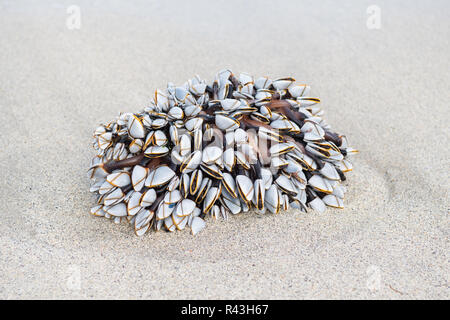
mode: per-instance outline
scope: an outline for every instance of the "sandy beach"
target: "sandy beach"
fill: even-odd
[[[0,299],[316,299],[450,299],[449,143],[450,23],[448,1],[250,1],[188,1],[2,1],[0,6],[0,108],[2,115],[0,147],[0,240]],[[120,225],[89,215],[89,209],[94,203],[86,173],[94,151],[91,146],[92,131],[99,123],[111,120],[121,111],[133,112],[143,109],[157,88],[164,88],[169,80],[179,85],[196,74],[209,80],[222,68],[273,78],[291,76],[311,86],[313,95],[321,98],[326,119],[337,132],[346,134],[352,146],[361,151],[353,157],[354,171],[347,175],[345,209],[303,213],[293,210],[275,216],[250,213],[233,216],[227,222],[208,220],[207,228],[194,238],[187,230],[175,233],[153,232],[138,239],[127,224]],[[369,29],[367,7],[375,4],[380,10],[380,29]],[[67,28],[68,9],[73,4],[80,9],[80,29]]]

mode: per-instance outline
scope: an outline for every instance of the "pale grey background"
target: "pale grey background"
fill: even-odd
[[[0,108],[2,116],[0,147],[1,182],[0,205],[0,298],[401,298],[449,298],[449,38],[449,1],[163,1],[0,1]],[[119,226],[87,214],[95,199],[88,193],[87,167],[94,153],[90,145],[92,131],[99,122],[111,120],[120,111],[137,111],[144,107],[156,88],[163,88],[169,80],[180,84],[197,73],[208,80],[224,66],[258,75],[291,76],[312,86],[313,93],[322,99],[328,122],[338,131],[347,134],[352,145],[362,151],[354,159],[355,171],[348,175],[348,192],[345,210],[329,210],[325,214],[288,212],[275,216],[240,215],[227,221],[209,222],[206,230],[194,238],[187,231],[170,234],[161,232],[137,238],[126,224]],[[373,4],[380,6],[382,27],[379,31],[366,29],[367,7]],[[81,30],[66,29],[67,7],[73,3],[81,7]],[[379,270],[380,286],[371,291],[375,279],[372,270]]]

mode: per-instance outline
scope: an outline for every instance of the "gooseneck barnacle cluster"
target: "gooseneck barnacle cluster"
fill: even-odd
[[[305,211],[309,207],[322,213],[327,207],[343,208],[345,172],[352,171],[352,166],[346,157],[358,151],[349,147],[345,136],[335,133],[322,118],[323,112],[318,104],[321,100],[309,96],[310,86],[295,83],[294,78],[283,78],[272,80],[267,77],[256,78],[243,73],[236,77],[230,70],[221,70],[210,84],[196,76],[180,86],[169,83],[165,90],[156,90],[153,100],[139,113],[121,113],[114,121],[101,125],[95,130],[93,145],[97,152],[88,171],[92,182],[89,190],[97,195],[97,205],[90,210],[93,215],[112,219],[117,223],[128,220],[137,235],[142,235],[151,229],[181,230],[189,226],[194,234],[205,228],[205,215],[223,218],[253,209],[260,214],[270,213],[276,214],[289,208]]]

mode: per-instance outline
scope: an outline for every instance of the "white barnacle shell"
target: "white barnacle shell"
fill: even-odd
[[[205,197],[212,184],[212,182],[210,178],[204,178],[201,185],[199,190],[195,198],[195,202],[197,203],[201,203]]]
[[[332,193],[333,190],[332,187],[328,181],[319,175],[313,175],[308,181],[308,185],[312,186],[315,189],[321,192],[327,193]]]
[[[101,163],[100,163],[93,165],[88,171],[88,176],[92,179],[101,179],[105,178],[108,174],[108,172],[106,171]]]
[[[223,99],[225,100],[220,100],[220,103],[223,109],[224,110],[230,112],[235,110],[239,108],[241,104],[242,103],[238,100],[234,99]]]
[[[280,134],[277,129],[275,129],[271,130],[264,127],[259,127],[258,132],[258,137],[277,142],[281,142],[284,140],[283,138]]]
[[[236,163],[235,153],[233,149],[234,148],[229,148],[225,150],[223,154],[223,159],[224,167],[231,173]]]
[[[175,207],[175,205],[173,204],[168,204],[164,202],[161,202],[156,212],[156,216],[158,220],[160,220],[168,218],[172,213]]]
[[[269,102],[272,97],[272,92],[268,90],[262,89],[258,89],[255,95],[255,98],[258,102],[257,106],[258,105],[263,105],[264,102]]]
[[[189,199],[184,199],[180,202],[179,202],[175,209],[174,215],[181,217],[186,217],[192,214],[193,213],[196,206],[195,202]]]
[[[310,121],[305,121],[304,125],[301,127],[301,131],[305,134],[304,139],[307,140],[311,141],[322,140],[324,136],[325,132],[323,128],[318,124],[314,122]]]
[[[102,217],[106,216],[105,215],[105,211],[103,209],[103,205],[95,205],[97,206],[92,207],[90,211],[91,214],[95,216]]]
[[[112,142],[112,133],[110,132],[104,132],[106,133],[99,134],[97,138],[98,147],[103,150],[104,150],[110,146],[111,146]]]
[[[320,171],[321,174],[326,178],[330,180],[340,180],[340,177],[338,173],[333,165],[327,162],[326,162]]]
[[[179,144],[179,153],[182,157],[186,156],[191,153],[191,138],[189,135],[185,134],[183,134],[180,139]]]
[[[104,205],[107,206],[111,206],[116,204],[120,202],[124,199],[125,194],[123,192],[120,188],[116,188],[116,189],[106,195],[104,199]]]
[[[322,199],[323,202],[328,206],[336,208],[344,208],[343,199],[333,194],[330,195],[325,195]]]
[[[190,87],[191,92],[196,95],[199,96],[204,94],[206,89],[206,84],[204,83],[195,83],[197,84],[192,84]]]
[[[138,229],[135,229],[135,234],[140,237],[141,236],[143,236],[150,228],[150,224],[148,223],[142,226]]]
[[[342,160],[337,162],[337,167],[343,172],[347,172],[352,171],[353,167],[353,166],[350,161],[343,159]]]
[[[171,141],[174,145],[178,145],[179,141],[178,129],[175,125],[171,125],[169,128],[169,133]]]
[[[166,136],[163,131],[159,130],[156,130],[153,134],[153,138],[152,136],[153,141],[152,141],[155,146],[163,146],[167,144],[168,140]]]
[[[170,216],[164,219],[164,225],[167,231],[174,232],[176,229],[176,225],[175,225],[173,220],[171,216]]]
[[[187,217],[180,217],[176,215],[173,214],[171,217],[174,224],[177,230],[183,230],[185,227],[187,223],[188,219]]]
[[[264,184],[266,190],[268,190],[272,184],[273,180],[273,177],[271,171],[265,168],[262,168],[261,170],[261,174]]]
[[[155,92],[154,100],[156,105],[158,108],[159,109],[163,111],[167,111],[169,104],[168,98],[166,93],[161,90],[157,89]]]
[[[179,187],[180,181],[180,177],[175,175],[170,181],[167,186],[167,189],[169,192],[174,190]]]
[[[158,129],[162,128],[166,126],[168,122],[166,119],[162,118],[159,118],[152,121],[152,128],[154,129]]]
[[[309,94],[310,88],[309,86],[302,84],[304,85],[291,85],[288,89],[288,90],[290,94],[293,98],[296,98],[307,95]]]
[[[211,187],[208,191],[206,195],[205,199],[203,203],[203,211],[204,213],[208,213],[216,201],[217,201],[221,194],[222,189],[221,186],[219,187]]]
[[[147,113],[142,116],[142,123],[147,129],[151,127],[152,121],[152,120],[149,114],[148,115]]]
[[[198,170],[198,169],[192,173],[189,185],[189,191],[191,195],[195,195],[199,189],[201,185],[203,179],[203,175],[202,170]]]
[[[191,231],[193,235],[195,235],[201,231],[206,227],[205,221],[199,217],[194,217],[191,223]]]
[[[154,215],[152,211],[145,209],[141,209],[136,215],[134,221],[135,226],[135,230],[138,234],[142,234],[146,232],[137,232],[140,230],[146,228],[146,227],[150,222]]]
[[[237,198],[237,193],[235,180],[231,174],[224,172],[223,175],[222,183],[225,188],[233,198]]]
[[[272,80],[271,80],[267,77],[260,77],[255,81],[254,85],[256,89],[265,89],[269,88],[272,84]]]
[[[266,190],[265,197],[265,205],[269,211],[275,214],[279,213],[281,204],[281,199],[280,194],[277,187],[276,186],[272,184],[269,189]]]
[[[185,107],[184,112],[186,117],[193,117],[199,114],[202,110],[202,109],[201,105],[197,104],[193,105],[190,105]]]
[[[295,145],[289,142],[287,143],[278,143],[273,145],[269,150],[270,154],[274,156],[286,153],[293,149],[294,149]]]
[[[241,204],[238,197],[234,198],[225,190],[227,189],[223,189],[222,194],[222,200],[224,205],[233,215],[237,214],[242,211]]]
[[[201,129],[196,129],[194,132],[194,138],[193,147],[194,151],[201,150],[202,148],[203,138],[203,134]]]
[[[145,155],[151,158],[164,156],[164,155],[168,154],[169,150],[167,147],[163,146],[150,146],[144,151]]]
[[[295,79],[287,77],[288,78],[281,78],[274,80],[272,84],[275,89],[278,90],[282,90],[287,89],[294,81],[295,83]]]
[[[297,103],[298,101],[300,107],[308,107],[314,105],[318,103],[320,103],[320,99],[311,97],[298,97],[297,99]]]
[[[285,192],[293,195],[297,194],[297,191],[290,179],[283,175],[280,175],[275,181],[279,188]]]
[[[243,144],[248,142],[248,136],[247,132],[240,128],[239,128],[234,131],[234,139],[237,145]]]
[[[193,118],[185,122],[185,126],[187,130],[192,131],[199,129],[202,125],[203,123],[203,119],[201,118]]]
[[[246,157],[241,151],[237,150],[236,149],[235,154],[236,162],[242,166],[245,168],[243,169],[249,170],[250,168],[250,164]]]
[[[180,172],[185,173],[189,173],[193,171],[198,167],[201,162],[202,156],[202,152],[200,151],[194,151],[184,160],[180,167]]]
[[[144,144],[144,143],[142,139],[133,139],[130,143],[128,147],[130,152],[132,153],[136,153],[140,152]]]
[[[223,178],[222,172],[217,165],[213,164],[208,165],[206,164],[201,164],[200,167],[205,173],[215,179],[220,180]]]
[[[264,210],[265,193],[266,193],[264,181],[261,179],[256,179],[254,183],[254,196],[252,200],[253,203],[255,207],[259,210]]]
[[[128,216],[133,216],[137,214],[141,209],[140,203],[142,195],[142,193],[140,192],[134,192],[130,198],[129,199],[127,204],[127,208]]]
[[[175,120],[179,120],[184,118],[184,114],[183,110],[179,107],[174,107],[169,110],[168,115],[169,118]]]
[[[308,203],[308,205],[313,209],[321,213],[325,212],[326,208],[325,203],[318,197],[317,197]]]
[[[189,92],[185,89],[187,88],[181,87],[176,87],[175,90],[175,98],[182,103],[184,103],[185,100],[189,94]]]
[[[287,160],[283,158],[279,157],[272,157],[271,160],[271,167],[277,170],[286,166],[289,164]]]
[[[164,199],[164,203],[169,204],[175,204],[179,202],[182,198],[181,192],[179,190],[175,189],[175,190],[167,192],[165,195]]]
[[[282,130],[291,130],[293,127],[292,122],[286,119],[276,119],[278,120],[272,121],[270,125],[275,129]],[[277,113],[273,113],[274,116]]]
[[[185,199],[187,197],[189,193],[190,177],[187,173],[182,173],[180,180],[179,188],[181,193]]]

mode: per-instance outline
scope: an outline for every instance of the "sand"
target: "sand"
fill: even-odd
[[[255,298],[274,299],[346,298],[353,299],[449,299],[449,86],[449,1],[375,1],[381,10],[381,30],[366,28],[367,8],[374,1],[299,1],[199,2],[102,1],[56,1],[0,1],[0,108],[2,116],[0,147],[1,182],[0,203],[0,298],[165,299]],[[236,216],[228,221],[209,221],[207,229],[193,238],[188,230],[170,234],[162,231],[137,238],[127,225],[116,225],[87,213],[94,202],[86,174],[92,155],[91,134],[98,123],[112,119],[121,111],[137,111],[145,106],[155,89],[164,87],[168,81],[180,84],[196,73],[209,80],[224,67],[240,72],[276,77],[289,75],[312,86],[312,93],[321,98],[326,119],[336,131],[344,133],[361,153],[353,158],[355,170],[348,174],[346,208],[319,214],[312,211],[302,215],[294,210],[277,215],[258,216],[252,213]],[[81,30],[70,30],[66,27],[67,7],[75,3],[81,8]]]

